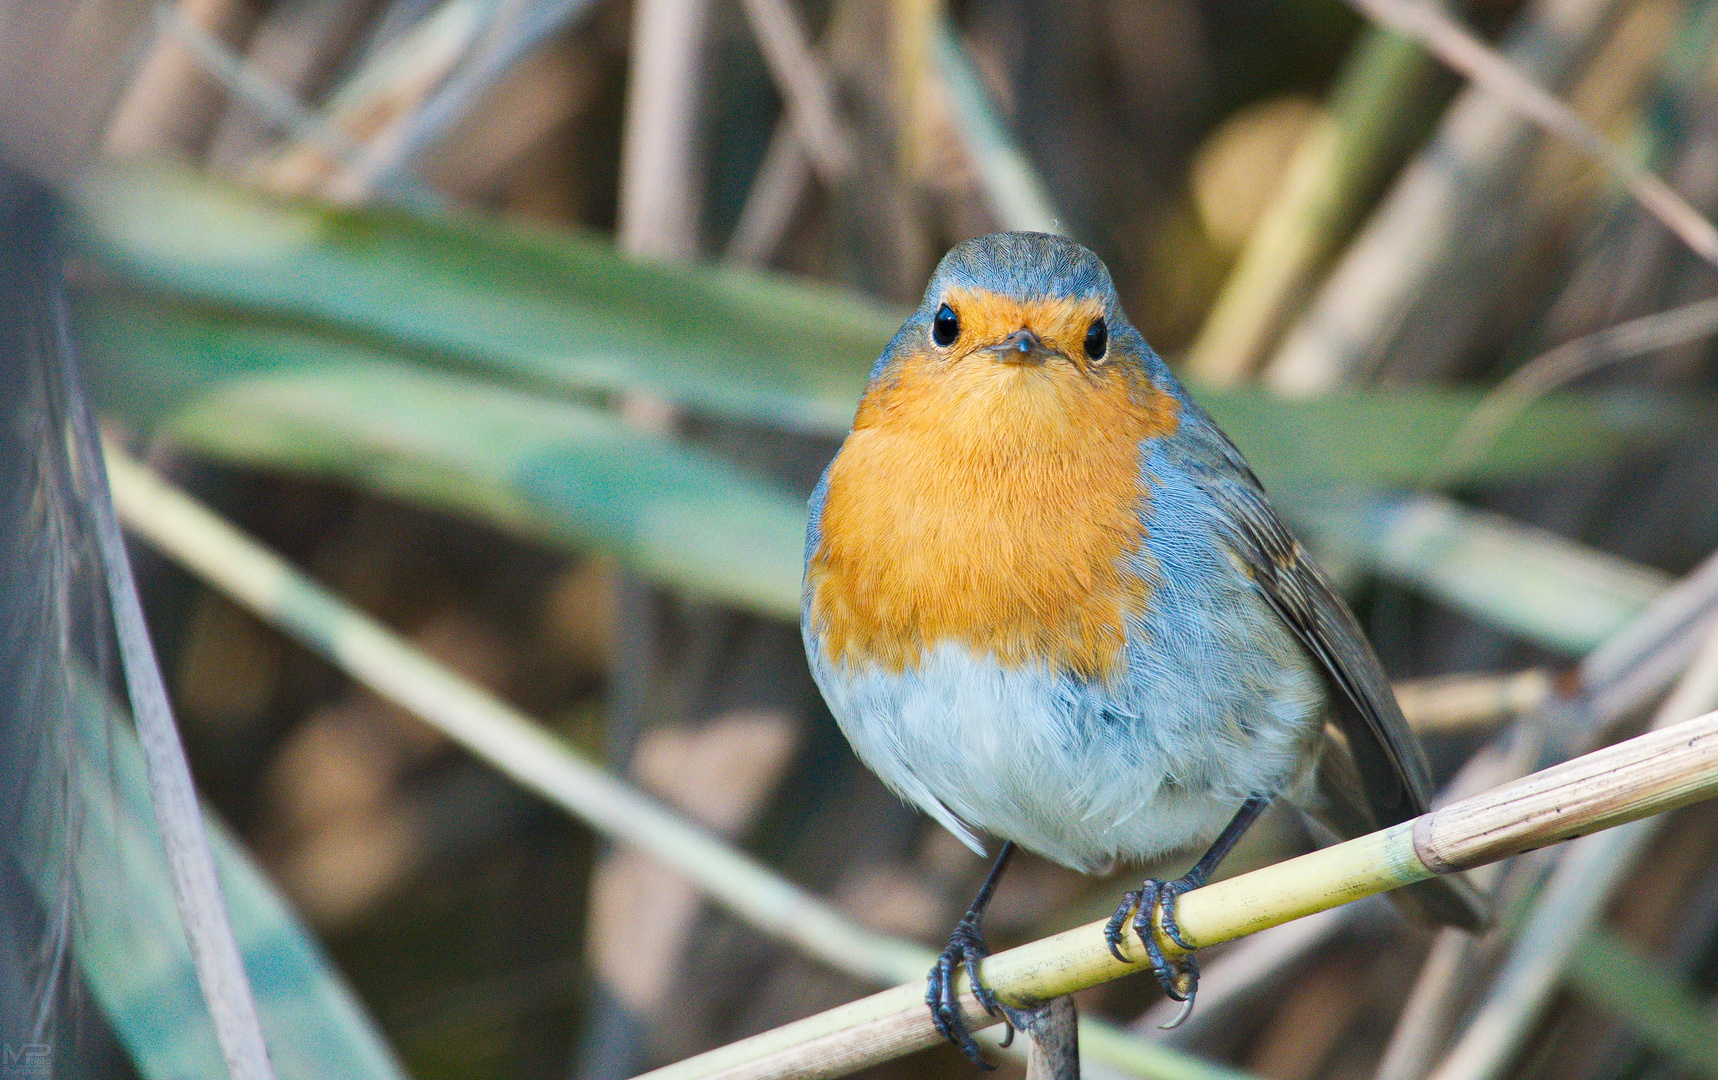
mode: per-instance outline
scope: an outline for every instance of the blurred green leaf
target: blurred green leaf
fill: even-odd
[[[75,230],[92,264],[126,283],[161,291],[187,303],[314,327],[538,391],[580,397],[627,390],[652,394],[696,410],[808,432],[844,435],[870,368],[901,316],[832,290],[749,273],[628,262],[598,240],[567,233],[282,203],[168,170],[118,168],[92,174],[73,194]],[[1269,484],[1328,482],[1378,487],[1412,484],[1428,469],[1479,398],[1476,393],[1417,388],[1291,402],[1256,391],[1199,392],[1200,398]],[[1713,420],[1713,410],[1658,396],[1569,394],[1536,404],[1462,480],[1526,477],[1669,437]]]
[[[24,871],[49,904],[66,882],[60,879],[59,842],[72,843],[69,865],[77,897],[76,951],[82,972],[104,1014],[142,1076],[154,1080],[227,1076],[182,926],[133,728],[86,671],[72,670],[66,725],[71,764],[69,777],[42,777],[44,794],[25,830],[52,830],[58,842],[19,845]],[[355,1080],[405,1080],[404,1072],[364,1009],[271,884],[218,822],[209,820],[209,838],[234,929],[255,992],[271,1057],[281,1080],[339,1077]],[[50,804],[59,797],[72,801],[75,826],[68,829]]]
[[[844,432],[870,365],[900,317],[837,292],[736,271],[692,270],[627,261],[600,241],[570,233],[516,229],[476,220],[414,218],[387,211],[357,211],[281,203],[165,169],[117,169],[93,174],[68,194],[75,209],[73,228],[87,255],[124,279],[200,303],[329,327],[531,385],[581,394],[639,389],[697,409],[798,429]]]
[[[1646,1044],[1695,1075],[1718,1079],[1718,1018],[1710,1004],[1697,997],[1685,981],[1656,957],[1649,956],[1610,933],[1587,935],[1571,958],[1569,974],[1573,987],[1580,995],[1625,1023]]]
[[[1243,452],[1268,487],[1317,484],[1380,488],[1417,486],[1482,397],[1479,391],[1430,388],[1394,388],[1376,392],[1337,392],[1311,399],[1286,399],[1263,390],[1195,391],[1199,400]],[[1613,391],[1551,395],[1534,404],[1485,456],[1456,477],[1463,482],[1497,481],[1547,475],[1584,461],[1607,458],[1714,423],[1718,415],[1711,402],[1652,392]]]
[[[610,414],[564,400],[527,393],[313,333],[108,294],[82,298],[73,308],[79,336],[90,359],[92,390],[103,409],[223,460],[345,481],[364,488],[463,514],[551,544],[610,549],[651,580],[726,600],[748,609],[789,618],[797,614],[804,508],[799,498],[685,447],[623,426]],[[1325,555],[1361,563],[1529,640],[1577,655],[1602,640],[1664,587],[1663,574],[1441,499],[1350,493],[1337,498],[1291,483],[1274,489],[1278,500]]]
[[[614,416],[579,404],[521,392],[299,332],[108,300],[78,305],[79,336],[91,358],[92,391],[101,408],[169,435],[186,446],[227,461],[343,480],[365,489],[464,514],[541,541],[609,549],[654,581],[769,614],[797,618],[805,510],[802,500],[708,457],[622,425]]]
[[[1321,556],[1355,560],[1395,580],[1418,589],[1499,628],[1570,655],[1583,655],[1618,631],[1671,583],[1667,574],[1497,515],[1474,510],[1438,496],[1404,496],[1362,492],[1309,494],[1290,490],[1279,493],[1281,504]]]

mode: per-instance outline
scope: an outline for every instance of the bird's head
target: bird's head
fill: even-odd
[[[1007,232],[966,241],[950,250],[934,273],[922,303],[885,350],[871,378],[850,434],[826,475],[807,563],[808,615],[828,656],[840,662],[873,662],[898,671],[921,662],[926,647],[950,639],[1007,666],[1033,664],[1107,680],[1121,671],[1125,619],[1143,612],[1151,586],[1139,572],[1151,484],[1143,447],[1174,436],[1190,413],[1169,371],[1127,322],[1103,263],[1089,250],[1060,236]]]
[[[1049,233],[997,233],[961,242],[945,255],[931,279],[921,305],[908,319],[878,361],[857,427],[934,411],[941,422],[1001,431],[1030,429],[1045,423],[1066,424],[1090,415],[1098,399],[1172,413],[1175,407],[1161,388],[1168,371],[1125,317],[1106,267],[1094,253],[1072,240]]]

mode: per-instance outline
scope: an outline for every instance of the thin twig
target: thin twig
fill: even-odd
[[[490,47],[478,51],[409,117],[368,149],[342,180],[341,193],[346,198],[362,197],[374,191],[399,201],[413,202],[420,193],[410,178],[410,171],[423,154],[435,145],[523,59],[553,35],[586,14],[596,0],[553,0],[546,4],[515,7],[519,17],[504,28]]]
[[[88,485],[88,503],[93,519],[93,532],[105,576],[115,631],[155,814],[178,907],[197,976],[231,1080],[274,1080],[275,1075],[262,1029],[256,1001],[229,916],[189,768],[138,597],[133,574],[108,487],[95,421],[85,400],[61,324],[59,390],[76,469]]]
[[[176,2],[165,0],[155,8],[159,24],[183,43],[198,60],[209,75],[221,83],[237,101],[290,132],[298,140],[311,144],[338,161],[350,164],[362,150],[359,144],[337,128],[326,116],[300,102],[297,97],[234,52],[230,47],[183,14]]]
[[[1521,73],[1503,57],[1427,0],[1351,0],[1355,7],[1377,21],[1424,44],[1428,50],[1453,69],[1501,97],[1540,126],[1569,140],[1628,188],[1635,198],[1699,256],[1718,265],[1718,228],[1658,177],[1613,145],[1565,103]]]
[[[1391,828],[1201,888],[1179,898],[1176,915],[1182,938],[1196,949],[1443,873],[1469,868],[1586,833],[1616,826],[1718,794],[1718,716],[1717,712],[1601,750]],[[837,1076],[935,1044],[940,1039],[923,1005],[923,981],[916,981],[652,1072],[649,1080],[747,1080]],[[992,956],[983,963],[986,982],[1004,1001],[1024,1008],[1141,970],[1146,950],[1134,937],[1124,942],[1125,963],[1110,955],[1102,920]],[[984,1012],[967,986],[960,1000],[967,1025],[978,1028],[999,1022]],[[1186,952],[1159,924],[1156,943],[1171,957]]]
[[[769,72],[784,100],[799,142],[824,184],[837,184],[851,167],[853,150],[838,113],[832,81],[823,62],[811,44],[803,24],[786,0],[742,0],[742,4]]]
[[[1502,432],[1543,395],[1604,366],[1692,341],[1718,332],[1718,299],[1710,299],[1659,312],[1589,334],[1542,353],[1510,374],[1480,402],[1454,436],[1421,484],[1431,489],[1442,488],[1484,456]]]
[[[759,266],[768,262],[780,246],[812,182],[811,165],[790,120],[784,119],[777,123],[742,210],[722,256],[722,262],[735,266]]]
[[[948,95],[950,107],[993,215],[1003,229],[1054,233],[1065,232],[1042,179],[1017,145],[991,103],[977,71],[951,24],[939,17],[930,43],[932,59]]]

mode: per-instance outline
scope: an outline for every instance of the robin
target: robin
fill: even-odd
[[[930,974],[927,1001],[939,1031],[983,1065],[957,1009],[954,972],[964,964],[978,998],[994,1016],[1002,1006],[980,979],[982,912],[1017,845],[1086,873],[1208,845],[1188,874],[1126,892],[1106,932],[1115,955],[1130,920],[1166,993],[1192,1007],[1199,972],[1191,956],[1167,961],[1151,929],[1156,916],[1176,940],[1175,898],[1201,884],[1272,800],[1280,795],[1347,837],[1424,813],[1430,787],[1427,763],[1355,618],[1278,516],[1243,457],[1126,319],[1104,263],[1083,246],[1055,234],[999,233],[959,243],[941,261],[921,302],[877,360],[849,435],[810,500],[801,626],[811,671],[857,755],[890,786],[982,855],[978,831],[1004,840],[994,868]],[[1412,887],[1410,900],[1435,922],[1472,929],[1484,923],[1483,904],[1460,879],[1435,878]]]

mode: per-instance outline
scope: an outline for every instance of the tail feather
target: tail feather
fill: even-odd
[[[1316,779],[1318,797],[1301,808],[1318,824],[1333,833],[1336,840],[1351,839],[1396,822],[1378,823],[1366,798],[1359,774],[1344,745],[1328,737],[1320,757]],[[1463,874],[1437,876],[1392,892],[1391,899],[1415,921],[1443,926],[1450,926],[1476,933],[1487,929],[1490,920],[1488,900]]]

